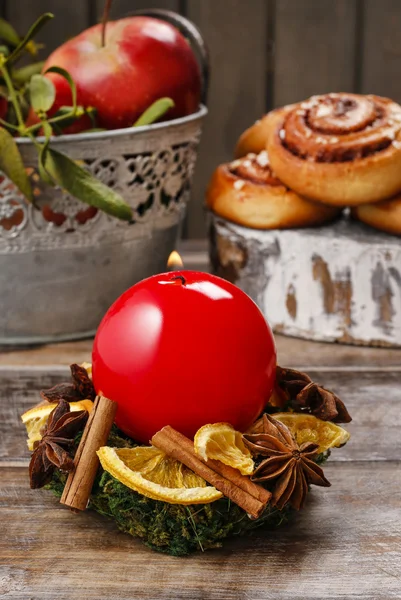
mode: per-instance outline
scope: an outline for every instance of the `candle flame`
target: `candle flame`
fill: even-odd
[[[167,263],[167,267],[170,269],[175,269],[179,267],[183,267],[183,262],[179,254],[175,249],[174,251],[172,251],[168,259]]]

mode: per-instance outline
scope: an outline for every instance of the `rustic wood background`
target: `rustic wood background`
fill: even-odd
[[[194,554],[186,558],[176,558],[152,552],[138,540],[118,532],[113,522],[93,512],[73,515],[47,491],[29,489],[27,463],[26,435],[19,415],[38,401],[40,390],[66,379],[69,363],[90,360],[92,340],[77,342],[0,352],[0,597],[9,600],[118,600],[207,600],[395,600],[400,598],[401,564],[401,410],[401,350],[371,348],[309,342],[277,335],[278,364],[308,371],[314,379],[332,389],[344,399],[353,417],[353,422],[346,426],[353,437],[344,449],[335,450],[324,469],[332,488],[314,488],[303,511],[289,525],[274,531],[257,531],[252,537],[228,540],[223,549]],[[188,268],[207,270],[206,242],[186,242],[180,250]]]
[[[401,102],[401,0],[127,0],[114,0],[113,17],[127,16],[137,8],[161,7],[179,11],[199,25],[210,48],[212,67],[212,78],[209,99],[210,114],[205,128],[185,234],[191,238],[203,237],[205,233],[203,209],[203,197],[206,184],[215,166],[231,156],[234,143],[241,132],[262,114],[274,106],[301,100],[313,94],[337,91],[351,91],[384,95]],[[0,12],[14,23],[20,32],[24,32],[34,19],[45,10],[55,12],[56,19],[43,33],[42,38],[49,50],[99,20],[104,0],[0,0]]]
[[[135,539],[118,532],[113,522],[91,511],[74,516],[48,492],[28,489],[26,437],[18,415],[38,401],[39,390],[66,379],[68,362],[90,359],[91,341],[79,342],[0,354],[0,523],[0,597],[10,600],[129,600],[135,598],[169,600],[395,600],[400,598],[401,559],[401,472],[400,465],[401,441],[399,433],[401,425],[400,350],[357,348],[307,342],[276,336],[280,364],[307,369],[314,379],[333,389],[345,400],[354,420],[347,427],[353,437],[344,449],[334,451],[324,470],[332,484],[331,488],[314,488],[303,511],[289,525],[274,531],[257,531],[252,537],[227,541],[223,549],[194,554],[186,558],[176,558],[152,552]]]

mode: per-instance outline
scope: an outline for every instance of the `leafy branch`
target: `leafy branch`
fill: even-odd
[[[38,153],[38,171],[41,179],[49,185],[58,186],[82,201],[120,219],[132,221],[132,210],[119,194],[101,182],[69,157],[51,148],[51,138],[56,133],[62,133],[64,129],[83,117],[88,116],[96,129],[95,108],[79,106],[76,86],[71,76],[65,69],[55,66],[42,73],[43,63],[35,61],[28,65],[20,68],[14,67],[22,55],[29,54],[35,60],[40,46],[34,42],[34,37],[54,16],[50,13],[44,13],[31,27],[22,39],[10,24],[0,19],[0,61],[0,97],[6,104],[6,114],[2,113],[0,104],[0,168],[14,183],[29,201],[34,201],[30,182],[14,136],[30,138]],[[168,98],[161,98],[149,107],[133,126],[149,125],[158,119],[175,104]],[[71,94],[71,105],[54,108],[56,97],[56,89],[52,79],[46,76],[51,73],[64,78],[69,86]],[[30,108],[34,111],[35,117],[34,122],[27,123],[27,116]]]

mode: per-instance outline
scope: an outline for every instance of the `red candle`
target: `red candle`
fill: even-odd
[[[242,432],[259,416],[271,394],[275,378],[276,354],[272,333],[257,305],[242,291],[231,283],[210,274],[186,270],[156,275],[140,282],[125,292],[109,309],[98,328],[93,349],[93,379],[96,390],[118,403],[116,423],[128,435],[146,444],[154,433],[167,424],[191,438],[200,426],[208,423],[227,422]]]

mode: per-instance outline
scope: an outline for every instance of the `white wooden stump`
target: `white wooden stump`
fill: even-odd
[[[381,233],[345,218],[328,226],[308,229],[261,231],[236,225],[214,215],[210,215],[210,252],[212,265],[215,273],[235,283],[251,296],[260,307],[274,331],[311,340],[332,341],[363,345],[401,347],[401,242],[399,238]]]

